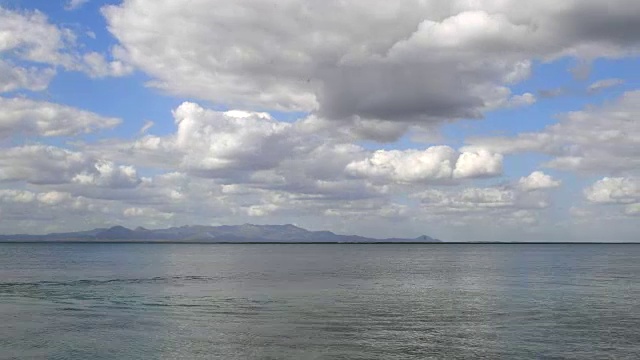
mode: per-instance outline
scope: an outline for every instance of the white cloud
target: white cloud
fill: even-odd
[[[77,41],[77,37],[73,30],[50,23],[46,15],[38,11],[14,11],[0,7],[0,92],[5,92],[21,89],[40,91],[45,89],[55,74],[58,67],[71,71],[81,71],[92,77],[117,76],[123,76],[132,72],[132,67],[118,60],[107,61],[103,55],[96,52],[89,52],[83,55],[82,46]],[[71,0],[67,5],[67,9],[76,8],[81,5],[84,1]]]
[[[584,190],[584,195],[590,202],[598,204],[627,204],[640,201],[640,180],[634,178],[616,177],[605,177],[602,179],[597,181],[592,185]]]
[[[51,191],[49,192],[41,193],[37,195],[37,200],[45,204],[50,205],[58,205],[66,201],[68,201],[72,198],[71,194],[63,192],[55,191]]]
[[[136,169],[134,167],[121,165],[117,166],[111,162],[102,160],[94,163],[92,168],[77,174],[72,178],[72,182],[84,185],[93,185],[103,187],[121,188],[136,187],[141,181],[138,177]]]
[[[147,135],[132,142],[108,142],[84,146],[84,150],[96,157],[106,157],[115,161],[161,168],[170,171],[176,170],[204,178],[225,178],[234,181],[261,183],[265,186],[279,186],[284,183],[295,183],[297,187],[317,186],[310,184],[316,180],[327,180],[342,176],[345,165],[364,154],[363,149],[356,145],[333,140],[323,132],[307,126],[304,121],[292,123],[276,121],[268,113],[237,111],[216,111],[203,108],[197,104],[185,102],[173,111],[176,131],[166,136]]]
[[[520,95],[515,95],[510,98],[508,104],[508,106],[513,108],[516,107],[528,106],[534,104],[537,100],[535,96],[533,94],[529,93],[524,93]]]
[[[66,4],[65,5],[65,10],[74,10],[79,8],[88,2],[90,0],[68,0]]]
[[[550,176],[540,171],[534,171],[529,175],[525,177],[521,177],[518,182],[519,188],[525,191],[532,191],[537,190],[554,188],[560,186],[562,182],[554,179]]]
[[[423,221],[427,219],[450,228],[458,227],[468,229],[473,236],[470,240],[474,240],[486,236],[486,232],[496,228],[503,234],[516,228],[521,237],[529,230],[541,224],[544,220],[544,210],[550,206],[547,194],[543,192],[524,192],[514,187],[504,186],[500,187],[468,187],[444,191],[435,189],[431,189],[413,194],[412,197],[419,200],[417,219]]]
[[[549,202],[547,194],[543,192],[533,193],[529,193],[516,187],[508,186],[498,186],[481,188],[473,187],[467,187],[444,191],[436,189],[430,189],[413,194],[412,197],[420,199],[424,206],[439,208],[443,212],[477,211],[487,208],[543,209],[549,207]]]
[[[124,217],[131,217],[139,219],[144,219],[148,221],[150,219],[158,219],[161,221],[166,221],[172,218],[175,214],[171,213],[160,212],[152,208],[144,207],[129,207],[124,209],[122,213]]]
[[[418,150],[378,150],[364,160],[353,161],[347,165],[346,172],[353,176],[403,183],[422,182],[449,183],[454,179],[487,177],[500,175],[502,171],[502,155],[494,154],[481,150],[474,152],[466,152],[460,153],[447,146],[433,146],[422,151]]]
[[[110,188],[130,188],[135,187],[141,182],[134,167],[128,166],[117,166],[110,161],[93,159],[81,153],[51,146],[37,145],[27,145],[22,147],[6,148],[0,154],[0,181],[22,181],[32,184],[42,185],[74,183],[80,185],[86,185]]]
[[[508,86],[529,77],[532,61],[550,61],[565,56],[575,57],[587,63],[597,57],[615,57],[638,52],[638,37],[631,36],[639,23],[637,2],[630,0],[573,2],[560,6],[550,0],[524,6],[518,1],[406,1],[395,3],[384,1],[325,2],[310,4],[289,1],[271,7],[260,1],[230,2],[191,1],[189,6],[178,6],[172,1],[130,0],[102,8],[112,33],[120,43],[119,60],[133,65],[153,77],[151,85],[181,96],[194,97],[243,108],[314,111],[321,117],[351,123],[355,119],[400,121],[425,124],[460,118],[478,118],[488,109],[529,105],[536,100],[532,93],[512,95]],[[388,138],[372,133],[370,139]]]
[[[119,60],[111,61],[107,61],[104,56],[105,55],[95,52],[90,52],[83,55],[83,71],[87,73],[89,76],[97,78],[112,76],[118,77],[127,75],[133,72],[133,67]]]
[[[441,50],[453,52],[476,51],[487,51],[485,45],[491,45],[498,48],[509,48],[515,42],[533,33],[533,29],[525,25],[516,25],[504,14],[498,13],[490,14],[482,10],[469,10],[452,15],[441,20],[425,20],[420,23],[417,30],[406,40],[395,43],[390,52],[394,57],[419,55],[411,52],[426,52],[430,50]]]
[[[148,130],[156,124],[153,121],[147,120],[144,122],[144,124],[139,131],[140,136],[141,135],[147,133]]]
[[[0,212],[2,216],[2,222],[0,222],[0,230],[3,234],[20,232],[35,233],[44,233],[63,230],[84,230],[88,227],[100,227],[111,226],[116,209],[119,205],[110,201],[90,199],[80,196],[74,196],[68,192],[54,190],[34,191],[0,189]],[[79,229],[78,224],[83,224]]]
[[[555,228],[557,211],[546,210],[551,204],[551,189],[562,183],[539,170],[515,180],[503,176],[503,154],[538,151],[551,157],[545,164],[537,165],[608,176],[586,189],[584,203],[571,204],[574,215],[583,212],[582,221],[617,218],[629,228],[638,212],[637,178],[640,165],[639,91],[626,92],[620,99],[558,116],[558,122],[541,130],[508,137],[467,139],[467,147],[437,146],[446,143],[439,125],[461,118],[480,118],[492,110],[533,105],[537,100],[534,90],[521,85],[543,64],[568,56],[585,75],[595,59],[638,55],[639,3],[631,0],[555,2],[544,0],[523,6],[521,0],[421,1],[280,2],[276,6],[255,0],[239,2],[193,0],[188,7],[169,0],[126,0],[102,9],[117,44],[107,51],[89,47],[100,46],[82,26],[57,24],[40,12],[0,9],[0,92],[44,91],[57,72],[80,71],[92,78],[123,76],[139,69],[150,80],[148,84],[183,98],[204,100],[216,109],[245,109],[219,112],[188,101],[173,110],[174,130],[163,126],[149,134],[150,122],[125,127],[141,131],[131,139],[103,139],[88,143],[39,137],[72,136],[114,127],[121,121],[63,105],[20,98],[0,98],[0,213],[0,229],[44,228],[43,223],[63,227],[112,225],[161,226],[199,223],[282,222],[284,218],[311,227],[371,234],[443,231],[453,226],[472,234],[496,235]],[[274,110],[303,110],[302,120],[277,121]],[[615,78],[592,83],[587,93],[619,84]],[[541,98],[560,95],[565,87],[535,93]],[[389,142],[378,152],[368,140]],[[419,149],[393,150],[397,146],[416,148],[417,143],[428,144]],[[64,1],[68,8],[80,6],[84,1]],[[461,123],[465,133],[480,124]],[[59,147],[33,144],[37,141],[53,142]],[[168,120],[154,117],[158,124]]]
[[[25,89],[33,91],[41,91],[47,88],[50,81],[57,72],[52,68],[44,68],[15,66],[8,62],[4,61],[0,58],[0,93],[8,92],[20,89]]]
[[[379,179],[386,181],[408,182],[435,181],[449,181],[452,177],[458,155],[455,150],[447,146],[435,146],[425,149],[424,151],[416,150],[407,150],[403,151],[399,150],[380,150],[376,151],[369,157],[363,160],[352,162],[346,166],[346,170],[350,175]]]
[[[564,170],[589,172],[598,174],[637,170],[640,166],[640,122],[636,121],[640,114],[640,91],[628,91],[618,98],[599,107],[588,106],[584,110],[570,112],[560,115],[558,123],[548,126],[540,132],[521,133],[514,137],[492,137],[467,139],[469,146],[463,147],[463,151],[481,148],[500,153],[541,152],[554,156],[545,166]]]
[[[570,213],[576,227],[575,231],[579,231],[587,237],[597,234],[600,238],[595,240],[605,241],[609,239],[621,241],[626,237],[630,241],[637,241],[638,215],[640,215],[640,180],[636,177],[604,177],[583,189],[583,195],[587,202],[581,206],[571,206]]]
[[[448,192],[437,190],[429,190],[416,194],[415,197],[421,200],[426,206],[439,207],[447,211],[470,210],[476,210],[482,208],[494,208],[511,207],[515,206],[516,194],[513,190],[504,188],[464,188],[460,191]]]
[[[84,169],[90,167],[90,161],[81,154],[74,152],[51,146],[37,145],[29,145],[25,146],[5,149],[0,153],[0,181],[24,181],[36,184],[57,184],[70,182],[74,175],[79,173]]]
[[[462,151],[456,162],[455,168],[453,171],[453,178],[474,178],[498,176],[502,173],[502,166],[503,156],[500,154],[490,152],[484,149],[479,149],[475,151]]]
[[[295,140],[290,135],[291,124],[274,121],[269,114],[237,111],[218,112],[204,109],[196,104],[192,103],[183,103],[174,112],[177,129],[175,136],[168,140],[171,147],[183,152],[181,167],[195,172],[212,173],[221,170],[247,168],[256,169],[272,167],[288,154],[292,147],[296,147]]]
[[[597,81],[588,86],[587,91],[589,93],[595,93],[603,90],[609,88],[617,86],[624,84],[624,80],[623,79],[615,78],[608,78],[610,79],[605,79]]]
[[[37,196],[33,192],[29,191],[22,190],[8,189],[0,189],[0,202],[30,203],[35,200]]]
[[[26,12],[11,11],[0,7],[0,32],[2,36],[0,43],[0,55],[12,54],[21,59],[36,63],[56,65],[67,67],[73,67],[73,56],[64,52],[64,48],[71,45],[75,40],[72,33],[49,23],[47,17],[42,13],[37,11],[31,12]]]
[[[119,124],[121,120],[115,118],[105,117],[86,111],[67,106],[42,101],[38,101],[21,98],[0,98],[0,138],[21,134],[35,136],[66,136],[92,132],[100,129],[111,128]]]

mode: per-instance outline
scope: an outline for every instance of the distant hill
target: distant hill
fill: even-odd
[[[310,231],[290,224],[284,225],[263,225],[243,224],[245,225],[203,226],[198,225],[190,226],[175,227],[164,229],[147,229],[140,227],[133,230],[120,226],[116,226],[85,231],[39,235],[18,234],[12,235],[0,235],[0,242],[58,242],[67,241],[90,242],[171,242],[224,243],[262,243],[266,242],[301,243],[353,243],[410,242],[420,243],[427,242],[439,242],[441,241],[425,235],[412,239],[398,238],[375,239],[353,235],[339,235],[329,231]]]

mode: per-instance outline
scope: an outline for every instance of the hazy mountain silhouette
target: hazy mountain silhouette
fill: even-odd
[[[194,242],[217,243],[266,242],[334,242],[338,243],[373,242],[439,242],[441,241],[425,235],[410,239],[406,238],[394,238],[378,239],[352,235],[341,235],[328,231],[309,231],[291,224],[281,225],[261,225],[245,224],[243,225],[204,226],[199,225],[175,227],[164,229],[146,229],[142,227],[138,227],[134,230],[119,226],[115,226],[108,228],[101,228],[85,231],[39,235],[18,234],[10,235],[0,235],[0,241],[95,241],[118,242]]]

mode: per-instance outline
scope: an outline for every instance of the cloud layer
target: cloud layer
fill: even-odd
[[[476,118],[490,108],[530,104],[534,99],[532,93],[512,96],[508,86],[529,77],[532,60],[546,61],[563,56],[572,56],[586,61],[598,57],[617,57],[638,51],[638,40],[632,34],[638,19],[633,10],[638,7],[637,2],[621,0],[605,4],[599,1],[578,2],[573,0],[562,7],[547,0],[523,7],[518,1],[438,1],[428,2],[412,1],[394,4],[383,1],[347,2],[330,1],[311,4],[289,1],[272,6],[259,1],[226,2],[192,1],[187,8],[168,1],[129,0],[103,9],[110,30],[122,45],[121,60],[136,66],[153,77],[152,85],[176,94],[195,97],[235,106],[269,109],[315,111],[330,119],[358,118],[425,122],[459,118]]]
[[[640,113],[640,90],[626,92],[619,98],[598,107],[589,107],[583,110],[561,114],[559,122],[550,126],[539,132],[522,133],[514,137],[497,137],[469,139],[469,150],[477,146],[502,153],[540,152],[554,156],[545,166],[552,168],[593,173],[625,172],[634,171],[640,168],[640,124],[637,120]]]
[[[422,233],[453,240],[507,240],[518,239],[545,240],[602,236],[598,229],[614,228],[625,239],[634,238],[640,209],[640,91],[635,77],[616,68],[617,61],[633,62],[640,54],[640,2],[631,0],[540,1],[526,4],[516,0],[391,1],[211,1],[127,0],[106,4],[73,0],[60,3],[60,13],[0,6],[0,232],[23,232],[27,229],[66,230],[118,223],[131,226],[238,223],[296,223],[306,227],[375,236],[416,236]],[[122,107],[112,106],[109,97],[126,99]],[[564,79],[553,71],[573,72]],[[103,19],[82,22],[92,14]]]

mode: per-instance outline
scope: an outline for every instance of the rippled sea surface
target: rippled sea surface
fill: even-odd
[[[0,359],[384,359],[467,358],[506,359],[531,358],[583,359],[587,358],[634,359],[640,358],[640,245],[291,245],[103,244],[0,244]]]

